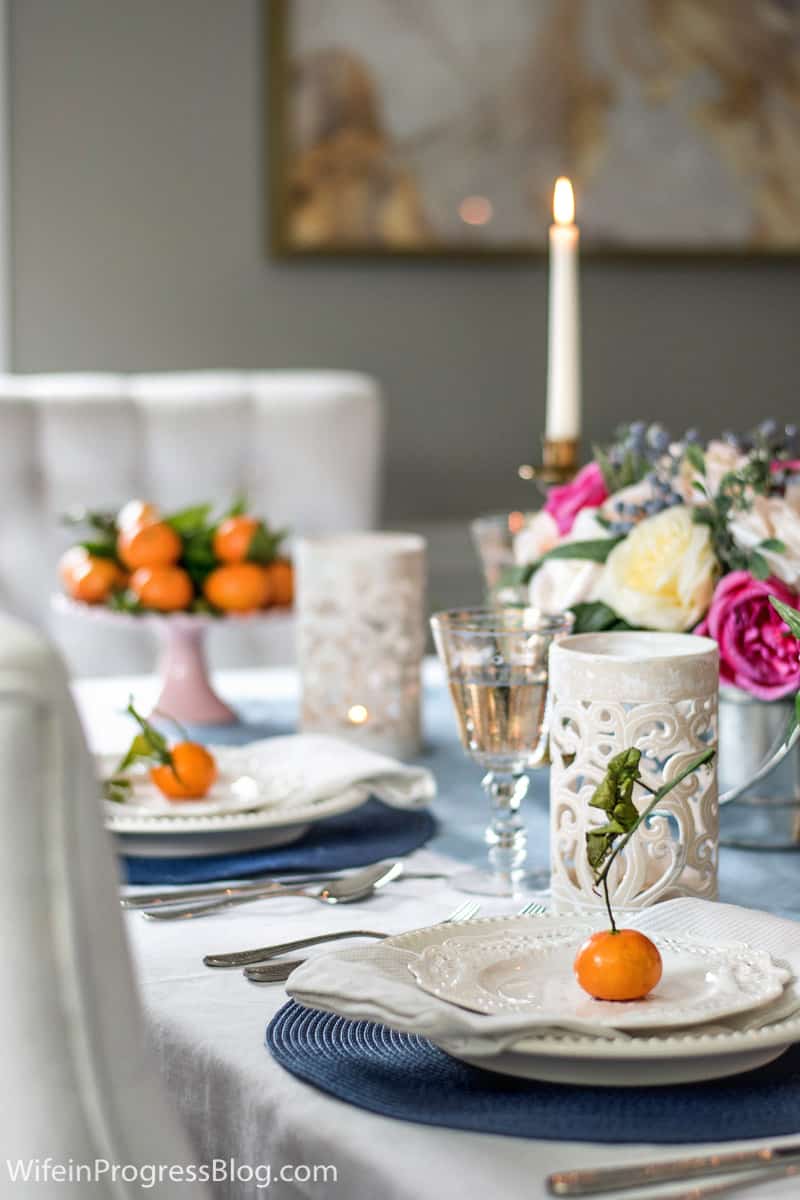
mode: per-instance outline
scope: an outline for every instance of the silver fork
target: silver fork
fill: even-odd
[[[251,982],[264,983],[285,982],[294,969],[302,963],[304,959],[284,959],[279,962],[263,962],[290,951],[301,949],[307,946],[350,937],[369,937],[381,940],[392,935],[368,931],[351,930],[308,938],[236,954],[206,956],[203,961],[208,966],[231,966],[242,965],[242,955],[248,956],[246,961],[265,964],[256,966],[245,966],[244,974]],[[473,901],[466,901],[440,923],[444,924],[459,923],[473,919],[480,910],[480,903]]]

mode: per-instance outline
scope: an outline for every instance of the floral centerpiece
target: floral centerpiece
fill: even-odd
[[[577,632],[630,629],[710,634],[719,643],[721,680],[765,701],[787,698],[800,688],[800,657],[797,643],[770,601],[770,596],[796,609],[800,587],[800,444],[796,427],[765,421],[749,435],[726,434],[705,444],[694,430],[674,440],[662,425],[637,422],[621,429],[612,445],[595,450],[594,459],[568,484],[551,488],[542,510],[530,518],[515,537],[515,567],[504,579],[506,585],[525,586],[533,604],[547,611],[574,610]]]

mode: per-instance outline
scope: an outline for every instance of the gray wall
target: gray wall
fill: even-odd
[[[531,455],[543,422],[547,278],[541,263],[271,262],[264,249],[264,67],[259,0],[12,0],[14,362],[17,369],[149,369],[216,366],[332,366],[364,368],[383,380],[389,403],[388,517],[457,516],[526,502],[531,492],[514,478],[517,463]],[[800,261],[586,262],[583,274],[586,423],[588,438],[605,437],[616,421],[637,416],[668,419],[675,430],[698,423],[708,430],[747,425],[767,414],[797,419],[800,360],[797,301]]]

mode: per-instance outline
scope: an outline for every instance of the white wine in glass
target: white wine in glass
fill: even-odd
[[[527,841],[525,825],[518,809],[528,789],[527,771],[546,762],[547,734],[547,664],[550,644],[572,631],[573,614],[545,614],[534,608],[477,609],[453,610],[435,614],[431,622],[437,649],[446,670],[462,743],[469,756],[487,771],[482,783],[492,804],[492,820],[486,831],[491,872],[474,871],[453,881],[463,890],[488,895],[514,895],[547,882],[526,876]]]

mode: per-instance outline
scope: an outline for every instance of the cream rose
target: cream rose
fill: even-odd
[[[632,626],[676,633],[692,628],[704,615],[710,604],[718,572],[718,564],[713,552],[708,527],[694,523],[687,507],[677,506],[643,520],[608,556],[598,596]]]
[[[529,594],[531,604],[546,612],[562,612],[574,605],[597,599],[605,566],[592,561],[573,559],[552,559],[545,562],[531,579]],[[586,508],[579,513],[568,536],[563,539],[563,543],[602,539],[610,536],[606,527],[597,521],[597,508]]]
[[[734,541],[739,548],[746,551],[757,550],[767,562],[773,575],[779,578],[795,591],[800,587],[800,484],[793,484],[787,489],[785,498],[756,496],[751,509],[733,514],[729,521],[729,529]],[[784,544],[785,549],[781,551],[764,549],[761,545],[766,539],[776,539]]]

